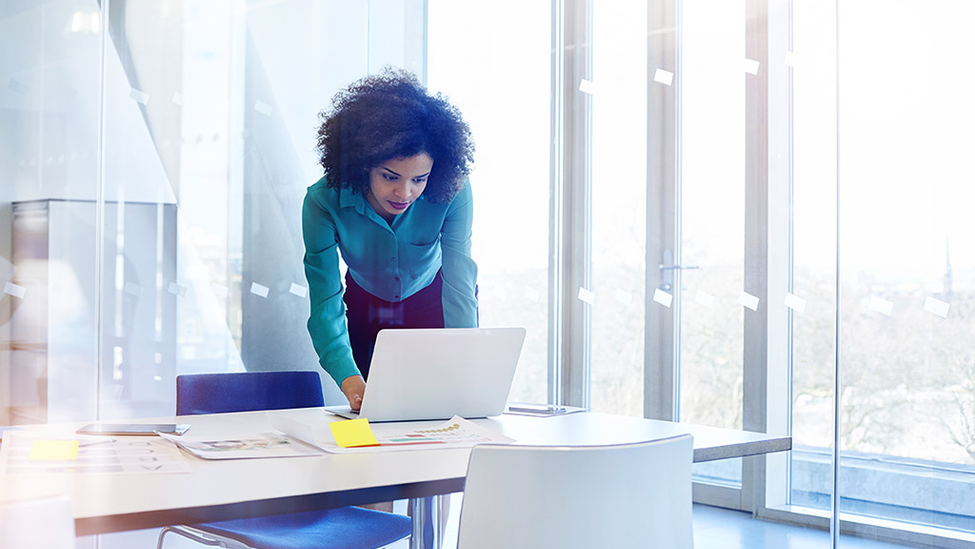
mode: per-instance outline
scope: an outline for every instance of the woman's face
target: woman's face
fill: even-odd
[[[370,191],[366,197],[367,201],[379,215],[388,221],[392,221],[396,216],[405,212],[416,199],[423,193],[433,165],[433,160],[427,153],[423,152],[415,156],[391,159],[383,162],[370,170]]]

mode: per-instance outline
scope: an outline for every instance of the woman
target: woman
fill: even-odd
[[[325,176],[309,188],[303,205],[304,266],[310,290],[311,310],[308,328],[322,366],[338,384],[354,410],[360,407],[377,332],[384,328],[477,327],[476,266],[471,257],[472,196],[468,180],[474,148],[469,129],[458,110],[439,94],[431,95],[409,72],[387,69],[380,74],[356,81],[334,97],[331,111],[322,114],[318,137],[318,149]],[[348,269],[343,293],[339,264],[339,252]]]

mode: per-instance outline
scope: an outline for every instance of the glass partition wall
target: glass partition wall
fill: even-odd
[[[975,539],[971,491],[975,450],[971,286],[975,284],[970,221],[975,80],[967,67],[972,9],[966,1],[667,0],[663,2],[579,0],[475,3],[440,0],[171,0],[163,2],[50,0],[0,5],[0,416],[0,425],[167,415],[173,411],[174,376],[180,373],[280,369],[320,370],[304,325],[309,309],[301,261],[300,206],[306,187],[321,176],[314,149],[318,114],[341,86],[388,65],[408,68],[462,108],[476,139],[474,251],[479,267],[480,325],[523,325],[529,333],[510,399],[580,405],[599,411],[793,435],[793,452],[697,465],[694,492],[702,521],[715,506],[743,510],[760,519],[762,542],[741,538],[746,546],[786,546],[779,522],[800,526],[814,547],[973,546]],[[698,547],[728,540],[699,529]],[[102,547],[132,544],[125,535],[103,536]],[[343,398],[325,375],[326,400]]]

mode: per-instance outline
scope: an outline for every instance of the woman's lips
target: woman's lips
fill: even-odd
[[[411,204],[408,202],[398,202],[388,201],[388,204],[393,208],[397,210],[404,210]]]

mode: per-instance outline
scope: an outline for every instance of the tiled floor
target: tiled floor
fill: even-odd
[[[828,532],[815,529],[768,522],[754,519],[747,513],[700,505],[694,505],[694,549],[829,549],[830,539]],[[98,549],[117,549],[132,547],[150,547],[154,544],[156,531],[143,531],[103,536]],[[462,496],[456,493],[452,498],[443,548],[456,549],[457,533]],[[903,549],[903,546],[858,538],[842,536],[839,549]],[[203,546],[178,537],[169,537],[165,549],[201,549]],[[389,549],[409,549],[408,539],[389,546]],[[78,549],[94,548],[95,544],[78,543]],[[406,510],[403,504],[396,512]],[[93,537],[83,540],[93,542]]]
[[[735,511],[700,505],[694,505],[694,549],[830,549],[830,536],[826,531],[753,519],[749,513]],[[456,493],[452,498],[443,548],[456,548],[459,513],[462,502],[462,495]],[[839,549],[903,549],[903,546],[847,536],[842,536],[840,542]],[[408,549],[409,543],[405,540],[390,547],[389,549]]]
[[[694,549],[830,549],[830,536],[828,532],[821,530],[757,520],[747,513],[700,505],[694,505]],[[903,549],[904,546],[848,536],[841,536],[838,549]]]

